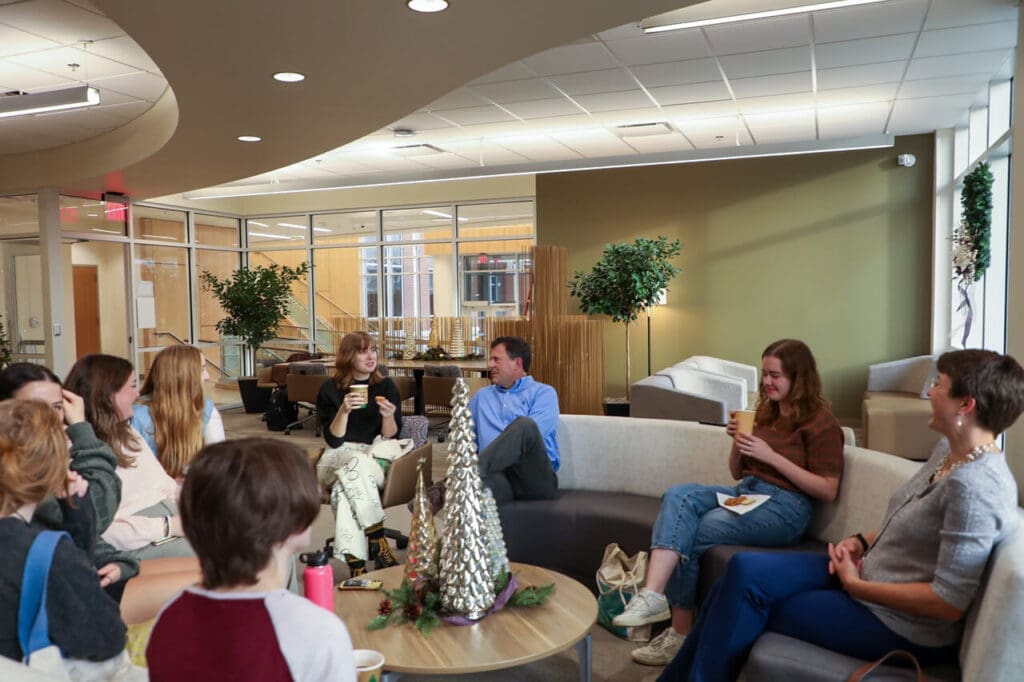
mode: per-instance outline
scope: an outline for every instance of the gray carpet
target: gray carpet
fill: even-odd
[[[629,680],[648,682],[656,679],[662,669],[639,665],[632,662],[629,652],[638,645],[618,638],[597,625],[590,630],[593,639],[592,654],[593,680],[615,682]],[[435,682],[440,679],[451,680],[471,680],[485,682],[534,682],[578,679],[578,669],[575,651],[570,650],[544,660],[509,670],[467,675],[455,675],[443,677],[410,675],[400,678],[412,682]],[[269,432],[259,415],[246,414],[239,408],[222,412],[227,438],[255,436],[275,438],[287,441],[306,449],[313,457],[323,446],[322,439],[316,437],[310,421],[308,428],[294,431],[286,437],[282,432]],[[333,517],[329,507],[323,506],[313,529],[313,543],[322,546],[324,540],[333,534]],[[410,515],[405,506],[388,508],[386,526],[405,533],[409,531]],[[442,478],[447,470],[447,445],[434,442],[433,474],[435,480]],[[332,560],[336,583],[348,576],[348,570],[344,563]],[[366,624],[346,623],[349,628],[362,627]],[[404,560],[404,552],[395,552],[400,560]]]

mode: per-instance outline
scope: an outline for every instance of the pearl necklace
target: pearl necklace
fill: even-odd
[[[951,456],[951,451],[946,453],[939,465],[931,477],[932,482],[949,475],[958,468],[963,465],[974,461],[986,453],[998,450],[995,440],[979,445],[964,455],[964,459],[951,464],[944,474],[939,475],[947,465]]]

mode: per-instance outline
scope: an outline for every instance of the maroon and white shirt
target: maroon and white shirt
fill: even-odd
[[[284,589],[261,593],[226,593],[209,591],[195,586],[186,589],[164,606],[155,622],[146,652],[150,681],[157,682],[168,680],[204,680],[263,682],[336,680],[340,682],[355,682],[357,676],[351,641],[345,626],[337,616]]]

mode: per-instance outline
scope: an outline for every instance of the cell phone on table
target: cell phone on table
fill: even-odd
[[[360,590],[379,590],[382,586],[382,581],[378,580],[357,578],[352,578],[344,581],[338,585],[338,590],[347,590],[351,589]]]

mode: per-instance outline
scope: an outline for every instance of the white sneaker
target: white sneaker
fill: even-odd
[[[672,617],[667,599],[664,595],[645,588],[628,603],[623,612],[612,620],[613,625],[619,627],[633,627],[667,620]]]
[[[633,660],[644,665],[661,666],[666,665],[671,662],[685,641],[686,636],[679,634],[670,626],[649,642],[647,646],[636,649],[631,652]]]

